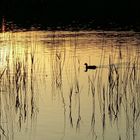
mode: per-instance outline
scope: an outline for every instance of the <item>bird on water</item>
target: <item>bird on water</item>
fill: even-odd
[[[98,67],[94,65],[88,65],[87,63],[83,64],[86,66],[85,72],[87,72],[88,69],[90,69],[94,70]]]

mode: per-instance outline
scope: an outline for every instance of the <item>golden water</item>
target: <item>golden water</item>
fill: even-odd
[[[67,32],[61,31],[57,32],[41,31],[34,31],[24,32],[10,32],[0,33],[0,140],[50,140],[102,140],[139,140],[140,136],[140,101],[140,63],[139,59],[140,51],[140,37],[139,33],[129,32],[98,32],[94,31],[90,32]],[[90,65],[96,65],[98,69],[85,71],[85,67],[84,63],[88,63]]]

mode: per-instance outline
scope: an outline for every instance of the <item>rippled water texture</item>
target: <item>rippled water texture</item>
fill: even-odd
[[[61,31],[57,32],[41,31],[34,31],[24,32],[10,32],[0,33],[0,139],[3,140],[83,140],[139,140],[140,136],[140,62],[139,58],[140,54],[140,34],[132,32],[65,32]],[[85,71],[85,62],[89,65],[96,65],[97,68],[93,70],[88,68],[86,73]]]

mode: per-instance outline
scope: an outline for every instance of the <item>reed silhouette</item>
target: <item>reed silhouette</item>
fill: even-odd
[[[85,73],[80,71],[81,63],[86,60],[79,56],[79,40],[78,33],[71,33],[69,38],[68,34],[58,32],[50,32],[44,35],[41,31],[41,39],[44,38],[43,55],[45,54],[44,48],[48,52],[44,57],[37,57],[40,50],[36,50],[40,47],[37,43],[38,41],[35,37],[34,32],[28,34],[30,40],[24,45],[32,49],[24,51],[22,55],[18,56],[18,52],[16,46],[20,41],[10,42],[8,39],[12,37],[5,38],[0,43],[1,47],[3,42],[10,43],[12,49],[12,53],[6,54],[6,68],[3,68],[0,73],[0,122],[0,136],[1,140],[10,139],[14,139],[15,130],[17,129],[21,132],[23,132],[25,127],[27,128],[33,125],[33,119],[37,123],[36,117],[41,112],[38,112],[39,105],[37,101],[38,97],[41,99],[41,108],[46,111],[50,110],[56,115],[49,124],[55,125],[54,121],[61,119],[61,128],[62,126],[61,135],[63,140],[65,136],[69,136],[66,131],[77,133],[77,138],[81,133],[83,137],[83,131],[94,139],[106,139],[106,136],[110,134],[110,128],[116,133],[115,136],[120,140],[124,138],[128,139],[136,140],[139,131],[140,115],[140,106],[139,102],[140,98],[140,74],[139,47],[129,50],[127,45],[123,48],[118,46],[108,55],[103,43],[100,53],[99,60],[99,65],[95,66],[86,64],[89,69],[100,68],[94,72]],[[44,103],[50,102],[54,102],[49,106],[44,106]],[[41,63],[37,63],[37,60],[43,60],[44,68]],[[45,120],[48,120],[49,115],[48,111]],[[7,33],[4,32],[2,37],[6,37]],[[16,36],[17,39],[22,38],[21,36]],[[122,132],[122,128],[124,128],[124,133]],[[51,107],[56,104],[55,108]],[[43,91],[45,93],[42,98]],[[46,126],[43,130],[47,130]],[[132,50],[136,52],[131,53]],[[49,59],[46,59],[48,55]],[[47,112],[43,112],[44,115]],[[48,77],[45,76],[47,73]],[[10,46],[6,45],[3,46]]]

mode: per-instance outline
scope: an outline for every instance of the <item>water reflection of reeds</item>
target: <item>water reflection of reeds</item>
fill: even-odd
[[[7,54],[6,61],[6,67],[0,71],[0,98],[1,102],[0,111],[0,117],[1,121],[0,126],[0,133],[1,139],[14,139],[15,128],[21,131],[33,121],[37,118],[38,110],[38,97],[40,96],[41,92],[50,93],[52,102],[61,106],[61,110],[57,110],[56,115],[53,119],[55,121],[58,112],[63,114],[60,119],[63,123],[62,140],[67,134],[67,130],[75,130],[75,133],[80,135],[82,129],[86,123],[90,132],[91,139],[106,139],[107,135],[109,135],[111,129],[115,131],[116,129],[117,137],[120,140],[124,138],[128,140],[131,139],[135,140],[136,134],[139,128],[140,102],[139,104],[140,96],[139,90],[140,84],[140,69],[139,54],[134,51],[134,56],[131,56],[131,49],[127,48],[122,48],[117,46],[111,46],[111,52],[104,47],[108,43],[106,42],[104,36],[101,44],[101,48],[97,50],[100,52],[98,62],[99,67],[94,71],[89,71],[84,74],[84,68],[81,69],[84,59],[84,52],[79,52],[84,48],[80,48],[79,44],[81,45],[78,33],[75,33],[68,38],[63,37],[56,32],[52,32],[50,41],[48,46],[45,43],[45,48],[49,46],[49,60],[48,64],[44,58],[43,62],[44,66],[38,63],[42,56],[38,58],[38,48],[35,34],[29,43],[31,46],[30,51],[25,49],[24,53],[20,56],[16,57],[17,50],[13,50],[12,57]],[[90,65],[96,61],[91,59],[95,59],[89,52],[87,61],[90,57]],[[44,97],[46,97],[45,101],[48,100],[49,94],[45,94]],[[84,109],[84,105],[88,105],[88,111]],[[37,90],[37,83],[39,87],[40,91]],[[49,79],[46,83],[46,77]],[[121,133],[122,129],[124,130],[123,134]],[[49,83],[51,89],[48,88]],[[48,108],[53,109],[49,105]],[[110,53],[108,56],[108,50]],[[84,119],[86,115],[87,119]]]
[[[97,127],[96,120],[98,120],[97,115],[100,111],[101,122],[102,126],[102,133],[103,139],[105,139],[106,131],[109,124],[114,127],[114,126],[118,127],[118,139],[122,139],[121,131],[119,127],[123,127],[119,125],[123,118],[126,122],[125,130],[126,132],[126,139],[130,139],[131,135],[131,132],[133,132],[133,139],[135,139],[136,123],[138,120],[140,112],[139,103],[139,79],[140,75],[139,74],[139,59],[137,55],[134,57],[130,57],[130,51],[126,46],[126,51],[125,58],[128,58],[123,60],[124,54],[121,49],[121,47],[116,46],[119,48],[109,56],[107,57],[105,53],[104,47],[102,47],[102,51],[100,59],[99,68],[96,70],[94,75],[90,75],[86,77],[88,77],[87,90],[89,95],[91,94],[92,101],[91,130],[93,139],[98,139],[96,131]],[[69,71],[69,67],[65,69],[69,76],[67,77],[69,90],[68,92],[69,102],[69,118],[70,126],[79,130],[82,117],[81,112],[81,100],[80,102],[81,94],[81,90],[83,86],[79,78],[80,73],[79,68],[80,63],[80,59],[77,59],[77,47],[78,43],[77,42],[78,38],[76,36],[76,42],[73,49],[73,56],[71,64],[73,68],[73,72]],[[53,86],[59,87],[58,85],[63,86],[62,69],[60,61],[62,53],[61,49],[56,48],[55,58],[52,64],[53,70]],[[77,108],[77,116],[73,110],[76,106]],[[108,60],[108,64],[103,64]],[[60,81],[61,84],[56,84]],[[67,100],[65,95],[64,100]],[[77,105],[74,107],[74,103]],[[99,108],[98,112],[96,108]],[[113,47],[112,51],[115,49]],[[65,101],[65,106],[67,104]]]
[[[17,131],[22,131],[22,128],[30,122],[29,120],[31,120],[35,119],[35,118],[37,111],[36,101],[37,97],[34,92],[34,79],[33,81],[34,76],[33,65],[34,65],[33,61],[33,57],[31,55],[31,59],[29,56],[30,55],[25,52],[22,57],[22,58],[18,56],[16,50],[13,46],[9,46],[9,50],[12,47],[12,53],[10,52],[6,55],[5,60],[6,64],[5,69],[1,71],[0,78],[0,101],[1,99],[0,108],[0,119],[1,117],[0,124],[0,135],[1,139],[14,139],[14,135],[17,128]],[[11,33],[10,35],[9,39],[12,35]],[[31,68],[31,71],[29,71],[29,68]],[[28,66],[31,64],[31,67]],[[4,52],[2,53],[6,53],[8,52]]]

